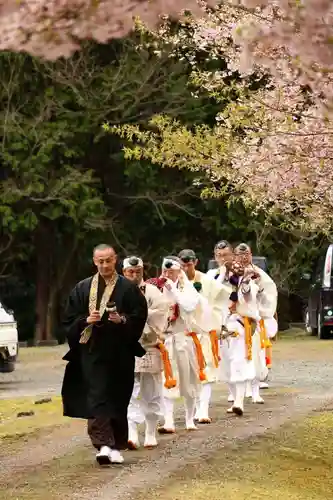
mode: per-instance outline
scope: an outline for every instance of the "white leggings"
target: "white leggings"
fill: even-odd
[[[161,415],[162,395],[163,386],[162,385],[162,377],[161,373],[136,373],[133,391],[128,409],[128,419],[129,423],[141,424],[146,420],[152,420],[157,421]]]

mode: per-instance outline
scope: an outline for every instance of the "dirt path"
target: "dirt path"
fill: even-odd
[[[153,487],[157,487],[171,475],[190,464],[199,466],[202,461],[235,443],[277,428],[283,424],[329,404],[333,398],[332,381],[333,373],[333,344],[315,340],[297,341],[288,340],[277,345],[274,351],[274,370],[270,389],[265,394],[265,405],[259,407],[249,404],[246,416],[240,419],[224,414],[227,407],[225,387],[216,386],[214,390],[212,413],[213,424],[201,427],[197,432],[188,433],[181,429],[183,418],[181,407],[177,412],[179,431],[176,436],[163,436],[158,450],[148,451],[126,452],[126,466],[100,470],[95,466],[92,452],[85,434],[84,422],[74,422],[27,440],[22,446],[10,453],[0,453],[0,498],[7,500],[56,500],[60,499],[101,500],[131,499]],[[53,380],[54,388],[59,383],[53,373],[48,375],[48,380]],[[33,376],[30,376],[30,388],[33,388]],[[36,372],[30,364],[30,374]],[[44,391],[45,386],[36,384]]]

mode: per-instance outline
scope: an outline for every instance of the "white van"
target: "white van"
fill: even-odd
[[[16,360],[18,352],[18,336],[17,325],[14,317],[11,313],[6,311],[3,305],[0,302],[0,372],[10,372],[14,371],[15,367]]]

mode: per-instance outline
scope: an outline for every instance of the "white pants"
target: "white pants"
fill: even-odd
[[[157,421],[161,415],[162,393],[163,389],[162,382],[162,373],[148,373],[144,372],[142,373],[136,373],[133,391],[128,409],[128,418],[129,424],[142,424],[145,420],[157,422]]]
[[[199,397],[197,398],[196,405],[196,411],[195,418],[199,420],[204,419],[202,420],[209,419],[209,408],[212,392],[212,384],[210,383],[204,383],[206,384],[202,384],[202,385]]]
[[[164,423],[163,428],[171,430],[175,429],[174,412],[174,404],[175,400],[171,398],[166,398],[166,396],[163,400],[163,409]],[[186,426],[189,430],[189,428],[195,427],[194,422],[195,409],[196,399],[189,397],[184,397],[185,418]]]

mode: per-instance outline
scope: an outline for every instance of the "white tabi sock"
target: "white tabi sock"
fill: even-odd
[[[235,401],[236,393],[236,389],[235,384],[228,383],[229,394],[228,397],[228,402],[233,402]]]
[[[135,447],[133,448],[138,448],[140,445],[138,431],[138,427],[137,423],[129,420],[128,423],[128,442],[132,444]]]
[[[198,402],[195,417],[196,420],[200,420],[202,419],[209,420],[209,406],[211,398],[212,390],[211,384],[209,383],[205,383],[207,384],[203,384],[200,393],[199,404]]]
[[[239,382],[235,384],[236,388],[236,395],[233,407],[241,409],[243,412],[244,408],[244,400],[246,387],[246,383],[244,382]]]
[[[197,429],[194,422],[195,406],[195,399],[191,399],[189,398],[185,400],[185,404],[186,424],[186,429],[189,430],[193,430]]]
[[[264,402],[263,398],[260,395],[260,381],[256,379],[255,378],[252,382],[252,402],[255,403],[263,404]]]
[[[174,430],[175,429],[174,418],[174,402],[172,399],[164,398],[163,404],[164,406],[163,410],[164,418],[164,423],[163,427],[166,429]]]
[[[251,381],[247,381],[246,384],[246,389],[245,396],[246,398],[250,398],[253,397],[253,386]]]
[[[156,432],[157,426],[157,420],[159,420],[155,417],[147,417],[146,420],[145,436],[144,447],[148,448],[157,446]]]

